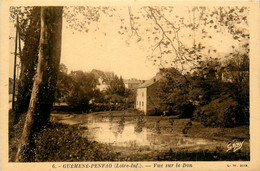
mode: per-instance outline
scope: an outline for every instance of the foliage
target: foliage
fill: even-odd
[[[64,17],[68,23],[68,26],[74,31],[88,33],[90,30],[97,33],[100,29],[105,37],[107,35],[106,30],[102,30],[98,24],[96,27],[94,25],[102,20],[111,21],[115,21],[120,24],[117,31],[120,36],[127,38],[126,42],[128,45],[131,39],[136,40],[135,43],[144,43],[149,44],[149,48],[150,54],[146,56],[157,65],[161,67],[174,67],[182,70],[189,70],[197,65],[199,61],[202,61],[205,56],[218,55],[218,48],[210,46],[207,42],[214,40],[217,36],[222,35],[228,36],[236,42],[240,43],[239,47],[233,47],[247,53],[249,52],[249,37],[248,20],[249,8],[242,6],[229,6],[221,7],[215,6],[211,7],[197,6],[187,7],[180,9],[178,7],[168,6],[119,7],[121,8],[110,7],[88,6],[80,6],[78,7],[66,7],[64,11]],[[119,15],[121,14],[128,13],[128,15]]]
[[[177,68],[182,71],[190,69],[197,66],[198,62],[202,61],[206,54],[209,56],[218,54],[218,49],[211,47],[206,42],[215,39],[215,35],[224,34],[230,34],[235,41],[241,42],[241,49],[248,53],[249,32],[247,19],[248,11],[247,7],[201,7],[183,8],[181,13],[177,13],[178,9],[174,7],[162,7],[156,6],[154,7],[144,7],[142,8],[146,13],[147,18],[152,20],[151,28],[148,27],[146,31],[151,33],[151,42],[155,45],[151,46],[152,52],[150,58],[157,64],[162,67],[166,67],[169,66]],[[186,42],[187,38],[190,42]],[[182,15],[186,12],[187,15]]]
[[[67,161],[100,161],[115,160],[116,156],[107,146],[100,144],[96,142],[92,142],[82,136],[83,129],[75,126],[67,126],[60,124],[56,124],[52,123],[54,124],[49,124],[46,128],[39,133],[34,136],[35,143],[37,148],[34,149],[35,153],[35,161],[43,162],[44,161],[54,161],[58,162],[58,161],[62,162]]]
[[[70,28],[75,31],[84,32],[88,33],[95,23],[107,17],[108,19],[113,18],[120,21],[121,25],[117,32],[121,35],[129,34],[131,38],[137,36],[137,42],[147,41],[150,45],[150,50],[151,54],[149,58],[162,67],[170,66],[177,68],[182,72],[186,69],[196,69],[198,62],[201,62],[204,56],[211,55],[216,55],[218,49],[213,49],[204,42],[214,39],[214,33],[224,33],[228,32],[232,36],[234,40],[240,42],[242,48],[244,48],[244,52],[248,54],[249,48],[248,43],[249,37],[247,16],[249,9],[246,7],[235,7],[231,6],[223,7],[198,7],[198,6],[183,8],[184,13],[178,13],[177,7],[167,6],[146,6],[139,8],[130,7],[124,8],[84,6],[74,7],[65,7],[63,16],[66,20]],[[10,7],[10,20],[13,21],[18,13],[21,26],[23,39],[36,36],[30,36],[24,33],[28,30],[28,26],[31,22],[30,15],[34,8],[30,7]],[[120,97],[126,96],[124,86],[118,86],[117,88],[113,85],[110,90],[106,92],[107,96],[101,93],[98,97],[100,97],[99,101],[106,99],[109,101],[124,101],[125,99]],[[172,103],[179,100],[183,101],[184,105],[191,105],[189,96],[187,97],[184,96],[177,100],[172,100]],[[126,10],[129,14],[129,18],[125,18],[121,16],[116,17],[117,13]],[[195,94],[199,94],[204,92],[198,87],[189,92]],[[175,94],[186,94],[190,87],[183,91]],[[58,89],[57,97],[61,97],[62,92]],[[186,37],[181,32],[190,33]],[[93,31],[100,30],[98,25]],[[185,42],[189,38],[189,43]],[[188,87],[186,82],[184,85]],[[208,97],[207,93],[204,97]],[[173,110],[181,110],[176,108]],[[21,104],[28,104],[26,103],[18,103]]]
[[[33,147],[30,149],[33,154],[29,156],[29,153],[25,154],[28,162],[50,162],[73,161],[107,161],[116,160],[117,156],[106,146],[98,143],[89,141],[87,138],[82,137],[83,129],[76,126],[69,126],[56,123],[50,123],[43,128],[40,132],[34,133],[33,137]],[[9,161],[14,162],[17,149],[17,144],[21,135],[26,116],[22,114],[20,122],[10,129],[9,140]]]
[[[31,25],[32,21],[33,20],[37,17],[39,17],[38,14],[36,14],[35,15],[36,10],[38,12],[36,13],[40,12],[40,7],[22,6],[11,6],[9,10],[10,12],[9,21],[12,22],[16,22],[16,18],[17,20],[18,18],[20,30],[20,35],[22,40],[25,40],[28,35],[28,30],[32,29],[30,28],[32,27],[27,27]],[[34,27],[38,27],[38,29],[40,28],[36,25],[34,25]],[[15,25],[16,27],[18,26],[16,25]]]
[[[237,101],[238,105],[238,107],[236,113],[236,120],[237,124],[241,125],[242,124],[249,124],[249,73],[249,58],[247,54],[234,53],[226,62],[227,68],[227,72],[229,71],[230,80],[232,88],[231,89],[231,94],[233,98]]]
[[[58,75],[57,78],[57,88],[55,94],[55,98],[56,102],[62,102],[66,101],[66,99],[68,95],[69,91],[70,79],[71,79],[68,74],[68,70],[67,68],[64,64],[60,64],[59,69]]]
[[[134,90],[127,88],[125,90],[126,103],[130,104],[135,102],[136,98],[136,94]]]
[[[115,74],[114,77],[110,80],[108,85],[107,92],[109,94],[116,94],[120,96],[124,96],[125,94],[125,90],[126,90],[122,77],[118,78],[117,74],[116,76]]]
[[[249,124],[249,76],[248,72],[249,66],[249,60],[246,54],[235,53],[225,61],[221,61],[217,59],[208,59],[201,62],[193,73],[181,74],[181,72],[173,68],[163,69],[162,70],[165,79],[161,82],[161,90],[160,95],[165,103],[169,105],[168,110],[172,114],[181,114],[182,117],[192,117],[195,109],[194,117],[206,126],[221,127],[231,127],[237,125]],[[223,76],[228,75],[232,77],[227,81]]]
[[[236,109],[238,104],[237,103],[235,100],[229,97],[224,96],[212,101],[208,104],[200,107],[194,112],[194,118],[199,120],[204,126],[219,127],[234,127],[236,123],[235,119]]]
[[[210,80],[199,77],[200,78],[196,77],[191,79],[191,88],[188,95],[189,98],[192,102],[197,104],[198,105],[205,105],[218,98],[219,98],[224,95],[229,94],[230,94],[230,84],[228,83],[226,83],[218,79],[212,79]]]
[[[70,82],[70,91],[69,91],[67,100],[69,105],[81,111],[86,111],[88,108],[89,110],[90,101],[94,99],[99,90],[97,88],[98,81],[93,74],[89,73],[86,73],[82,71],[72,71],[70,74],[71,79]]]
[[[174,68],[169,68],[167,69],[162,69],[161,71],[164,76],[164,78],[160,83],[160,89],[159,94],[165,104],[168,104],[168,110],[169,114],[181,114],[183,118],[192,115],[194,106],[193,105],[190,100],[189,96],[190,86],[189,81],[187,75],[184,75],[176,69]]]
[[[246,53],[234,52],[226,56],[226,59],[224,63],[225,63],[226,69],[226,70],[231,71],[249,71],[249,57],[248,55],[250,54]]]
[[[55,95],[56,97],[56,102],[68,102],[69,106],[81,111],[91,110],[91,111],[114,110],[123,110],[123,109],[131,106],[135,99],[134,92],[131,90],[126,88],[123,81],[122,77],[119,78],[115,75],[106,75],[103,71],[94,70],[89,73],[87,73],[80,71],[75,71],[70,73],[72,74],[67,74],[67,67],[63,64],[61,64],[59,69],[57,85],[57,90]],[[99,89],[100,81],[102,81],[101,85],[106,83],[107,87],[104,91]],[[87,83],[93,81],[93,84]]]
[[[133,92],[129,89],[126,88],[124,83],[123,81],[123,77],[122,79],[121,75],[119,79],[117,75],[114,75],[108,82],[108,86],[105,92],[105,100],[106,102],[117,103],[133,102]],[[131,99],[132,97],[132,101]]]

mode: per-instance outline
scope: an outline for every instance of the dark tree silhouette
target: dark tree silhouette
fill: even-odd
[[[23,31],[19,33],[21,34],[24,40],[24,45],[20,59],[21,63],[21,70],[18,87],[18,93],[17,100],[15,108],[15,117],[14,124],[16,124],[19,120],[20,114],[26,112],[28,108],[32,90],[33,80],[36,70],[38,55],[39,46],[40,34],[40,7],[34,7],[29,14],[29,18],[28,16],[27,21],[31,21],[29,22],[29,26],[27,22],[22,22],[22,26],[27,25],[28,29],[24,30],[25,29],[20,29]]]
[[[29,106],[24,127],[16,158],[16,161],[28,161],[32,160],[33,156],[31,152],[31,148],[33,147],[33,142],[31,142],[32,136],[34,132],[39,130],[49,122],[50,116],[51,107],[54,100],[54,95],[56,87],[57,80],[57,76],[59,68],[61,49],[61,42],[62,20],[62,7],[41,7],[41,29],[40,42],[39,57],[38,61],[36,74],[34,80],[32,92]]]

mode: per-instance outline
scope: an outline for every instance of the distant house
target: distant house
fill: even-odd
[[[145,82],[144,80],[140,80],[133,78],[131,79],[125,79],[124,81],[125,87],[132,90],[136,90],[141,84]]]
[[[161,107],[162,101],[158,93],[159,85],[159,81],[163,78],[161,74],[158,73],[158,74],[151,79],[147,81],[142,84],[137,88],[136,103],[135,107],[139,110],[144,112],[146,114],[154,114],[158,113]]]
[[[114,74],[113,72],[106,72],[95,69],[93,69],[90,73],[94,74],[96,79],[98,79],[98,83],[99,83],[97,87],[100,91],[103,91],[107,89],[109,80],[111,80],[113,78]]]

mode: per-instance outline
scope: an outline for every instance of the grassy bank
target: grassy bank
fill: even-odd
[[[33,143],[35,147],[32,150],[34,156],[28,160],[31,161],[40,162],[61,161],[97,161],[111,161],[116,160],[116,154],[110,151],[107,146],[96,142],[91,142],[81,136],[82,128],[76,126],[72,126],[64,125],[56,123],[49,123],[44,129],[39,132],[35,133],[33,137]],[[15,157],[17,150],[18,142],[21,136],[23,125],[25,120],[25,116],[23,115],[19,123],[12,127],[10,127],[9,136],[9,161],[11,162],[15,161]]]

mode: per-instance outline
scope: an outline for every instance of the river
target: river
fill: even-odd
[[[122,148],[141,149],[147,151],[166,151],[170,149],[177,150],[206,150],[214,150],[218,146],[222,146],[223,148],[227,145],[227,141],[204,138],[189,137],[183,130],[185,129],[185,123],[189,120],[173,119],[169,117],[153,116],[154,117],[131,114],[124,112],[98,112],[100,113],[86,114],[52,114],[53,121],[54,120],[64,124],[74,125],[78,125],[86,129],[82,135],[90,140],[99,142],[114,147]]]

